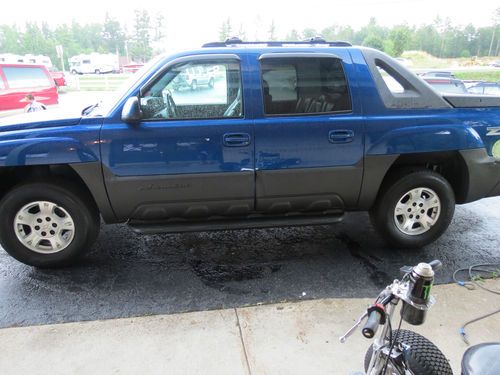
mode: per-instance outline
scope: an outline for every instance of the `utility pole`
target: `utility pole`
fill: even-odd
[[[493,47],[493,45],[496,33],[496,23],[495,26],[493,28],[492,36],[489,49],[488,54],[488,56],[491,56],[492,51]]]
[[[59,57],[61,60],[62,71],[65,72],[65,66],[63,56],[63,46],[61,45],[56,45],[56,49],[57,57]]]
[[[498,19],[500,18],[500,8],[497,8],[495,16],[493,18],[494,25],[493,26],[492,36],[488,53],[488,56],[491,56],[491,52],[492,53],[495,36],[496,36]]]

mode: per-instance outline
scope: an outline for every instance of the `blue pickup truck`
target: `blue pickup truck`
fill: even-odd
[[[6,118],[0,123],[0,243],[6,251],[21,262],[38,267],[52,267],[70,264],[91,247],[99,232],[101,216],[106,223],[127,223],[136,233],[162,233],[337,223],[347,211],[368,210],[376,230],[393,246],[409,248],[422,247],[438,238],[449,226],[456,205],[500,194],[500,97],[462,94],[443,96],[389,56],[372,49],[318,39],[304,42],[245,42],[234,40],[210,43],[197,50],[157,58],[133,76],[131,82],[111,100],[88,107],[76,115],[47,111]],[[189,71],[211,72],[212,84],[175,87],[177,80]]]

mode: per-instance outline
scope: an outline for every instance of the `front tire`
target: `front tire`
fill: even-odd
[[[411,371],[415,375],[454,375],[448,361],[442,352],[430,341],[426,338],[412,331],[406,330],[399,330],[397,342],[409,346],[409,348],[406,353],[406,358]],[[368,371],[368,367],[373,353],[373,346],[371,345],[368,349],[364,360],[365,371]],[[398,330],[392,332],[393,337],[397,334]]]
[[[31,183],[17,186],[6,194],[0,202],[0,210],[2,217],[0,224],[0,244],[10,255],[21,262],[32,266],[44,268],[66,266],[74,262],[86,251],[90,248],[97,237],[99,232],[99,213],[94,203],[88,195],[77,187],[73,187],[64,180],[59,183],[49,182]]]
[[[389,176],[380,193],[374,206],[370,211],[370,217],[373,224],[378,231],[391,246],[409,248],[420,248],[434,241],[446,231],[453,217],[455,205],[454,191],[446,179],[438,173],[428,170],[420,170],[407,173],[402,173]]]

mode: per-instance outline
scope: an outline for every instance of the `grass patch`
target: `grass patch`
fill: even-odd
[[[457,71],[453,73],[457,78],[463,80],[474,80],[483,81],[496,82],[500,81],[500,68],[495,70],[475,71]]]

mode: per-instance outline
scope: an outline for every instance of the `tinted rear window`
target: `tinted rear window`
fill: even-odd
[[[3,70],[9,86],[11,88],[17,88],[40,87],[46,87],[52,85],[49,79],[46,75],[42,68],[34,67],[4,67]]]
[[[261,64],[264,109],[267,115],[280,115],[325,113],[351,110],[351,102],[348,87],[341,60],[336,58],[315,58],[286,57],[282,58],[262,59]]]

